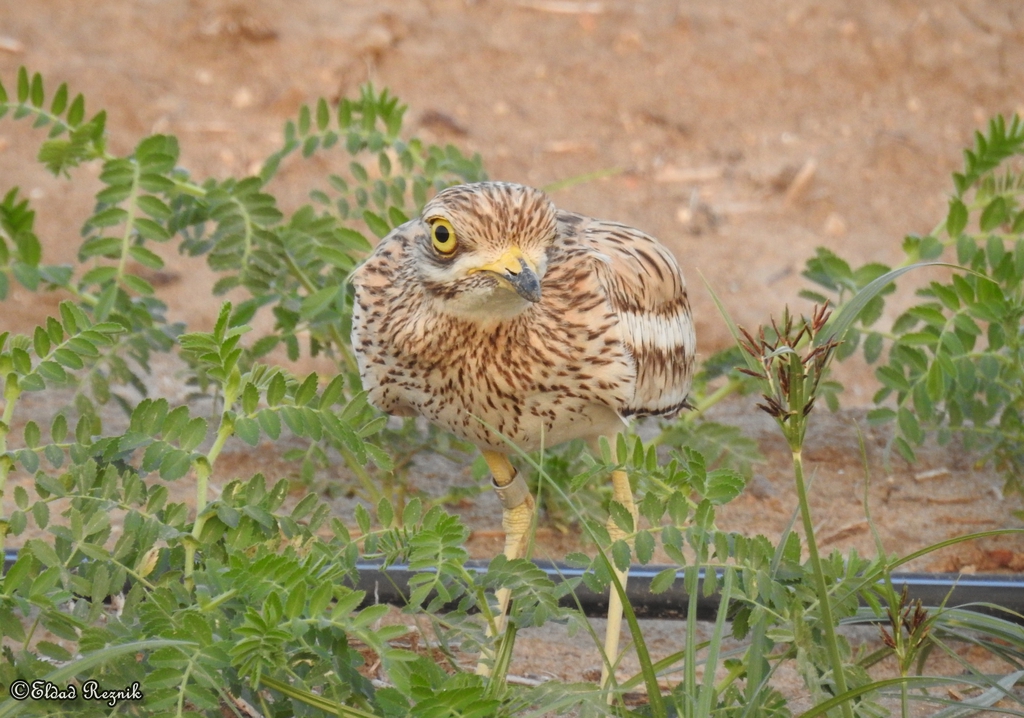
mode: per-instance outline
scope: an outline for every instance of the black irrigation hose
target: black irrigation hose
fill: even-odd
[[[896,573],[891,578],[897,593],[906,585],[911,600],[920,599],[926,607],[940,606],[954,607],[983,603],[991,604],[1024,616],[1024,575],[983,575]],[[687,597],[680,576],[670,589],[659,594],[650,593],[652,579],[666,566],[634,566],[630,569],[627,591],[628,598],[638,618],[680,620],[686,617]],[[384,569],[380,563],[362,562],[356,565],[360,576],[354,587],[367,593],[362,607],[380,603],[405,606],[409,595],[409,580],[415,573],[404,565],[392,565]],[[563,605],[575,606],[577,599],[585,615],[593,617],[604,617],[607,612],[608,601],[607,592],[595,593],[581,582],[573,594],[562,599]],[[554,582],[581,577],[583,570],[547,561],[535,561],[536,565]],[[714,619],[720,602],[717,593],[706,597],[700,591],[697,600],[698,619]],[[970,609],[1012,619],[1012,614],[974,605]],[[17,558],[17,550],[7,550],[4,557],[5,574]],[[467,568],[485,572],[488,561],[468,561]]]
[[[990,608],[968,604],[988,603],[1024,616],[1024,575],[976,575],[925,573],[895,573],[890,577],[898,594],[906,584],[910,600],[920,599],[925,607],[963,607],[1013,620],[1012,614]],[[671,588],[657,595],[650,591],[651,581],[667,566],[631,566],[626,591],[637,618],[685,620],[687,608],[687,594],[684,589],[681,572]],[[409,594],[408,581],[415,573],[403,565],[393,565],[384,570],[378,563],[365,562],[356,565],[360,576],[356,588],[367,592],[363,606],[381,603],[404,606]],[[608,592],[596,593],[580,582],[574,593],[562,599],[562,605],[575,607],[577,599],[585,615],[592,617],[603,617],[607,615]],[[580,577],[584,570],[548,561],[534,561],[554,582]],[[719,595],[703,596],[703,571],[701,571],[701,589],[697,598],[697,615],[700,620],[714,620],[719,606]],[[487,568],[488,561],[468,561],[467,568],[483,571]]]

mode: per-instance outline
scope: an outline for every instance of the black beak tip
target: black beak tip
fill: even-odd
[[[521,258],[520,260],[521,268],[519,272],[513,275],[510,271],[506,276],[512,284],[516,292],[523,298],[532,303],[536,303],[540,301],[541,297],[541,288],[540,281],[536,273],[530,268],[526,264]]]
[[[523,298],[532,303],[536,303],[540,301],[541,297],[541,289],[540,284],[536,277],[531,273],[530,279],[517,286],[517,291]]]

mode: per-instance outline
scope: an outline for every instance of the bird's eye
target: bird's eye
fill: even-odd
[[[455,252],[457,245],[455,233],[451,223],[444,219],[440,218],[430,219],[431,227],[431,235],[433,247],[440,253],[444,255],[450,255]]]

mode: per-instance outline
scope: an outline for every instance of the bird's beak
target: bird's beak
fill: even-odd
[[[532,303],[540,302],[541,296],[541,289],[540,280],[534,267],[518,247],[513,246],[495,261],[477,268],[471,271],[486,271],[496,274],[508,283],[523,298]]]

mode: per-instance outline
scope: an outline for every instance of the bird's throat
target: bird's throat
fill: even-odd
[[[510,289],[498,287],[484,294],[466,293],[452,299],[444,300],[443,311],[463,320],[471,322],[482,327],[492,326],[515,319],[531,309],[534,305]]]

